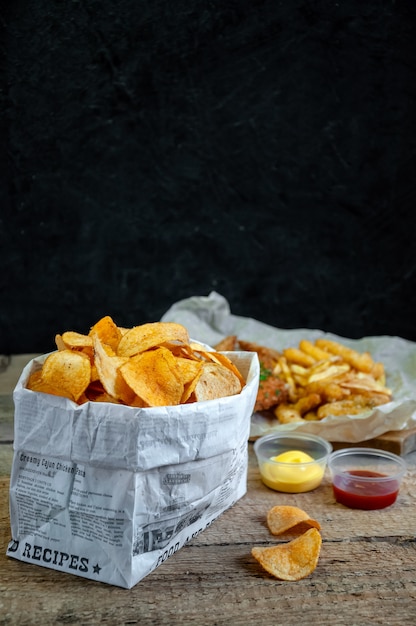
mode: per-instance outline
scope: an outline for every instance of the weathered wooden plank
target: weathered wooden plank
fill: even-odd
[[[0,443],[12,443],[14,436],[14,405],[12,395],[0,395]]]
[[[0,479],[3,477],[8,477],[10,474],[12,463],[13,455],[13,451],[12,444],[4,444],[0,443]]]
[[[43,624],[72,623],[92,624],[101,623],[180,624],[238,624],[259,623],[295,624],[303,622],[308,610],[308,622],[323,624],[360,624],[375,623],[410,624],[415,617],[416,585],[414,563],[416,546],[408,542],[392,544],[388,542],[332,542],[325,539],[318,567],[310,578],[294,583],[278,581],[263,572],[250,555],[250,544],[214,546],[187,546],[131,590],[123,590],[10,560],[7,564],[7,584],[3,577],[0,587],[4,616],[12,618],[4,623],[31,624],[41,620]],[[90,604],[94,596],[94,609]],[[372,621],[378,615],[380,621]]]
[[[23,355],[16,355],[8,356],[0,355],[0,444],[12,442],[14,435],[14,427],[13,422],[14,414],[13,391],[25,365],[33,358],[38,355],[32,354],[25,354]]]
[[[12,355],[7,357],[0,354],[0,395],[9,394],[12,392],[26,364],[31,360],[37,356],[40,356],[37,354],[23,354],[19,355]]]

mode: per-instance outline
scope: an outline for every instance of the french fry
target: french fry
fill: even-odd
[[[293,375],[297,375],[301,377],[307,377],[310,372],[310,368],[309,368],[293,363],[294,364],[289,364],[289,367]]]
[[[365,410],[365,406],[350,399],[347,399],[338,401],[321,405],[317,410],[317,416],[319,420],[323,419],[329,416],[352,415],[361,413]]]
[[[297,398],[296,385],[285,357],[281,356],[278,360],[278,362],[281,368],[282,375],[287,382],[288,388],[289,397],[292,402],[295,402]]]
[[[322,380],[324,381],[318,381],[306,384],[303,390],[305,394],[316,393],[320,395],[322,399],[322,402],[330,402],[340,400],[351,394],[350,391],[342,386],[336,382]]]
[[[313,344],[313,343],[307,340],[301,340],[299,343],[299,349],[305,353],[313,357],[314,360],[317,361],[326,360],[324,359],[330,358],[331,354],[326,351],[326,350],[319,348],[317,344]]]
[[[322,400],[320,395],[316,393],[312,393],[299,399],[294,406],[301,416],[307,413],[321,404]]]
[[[344,360],[358,370],[370,373],[375,363],[368,352],[361,354],[354,350],[335,341],[324,339],[317,339],[316,344],[318,347],[333,354],[341,356]]]
[[[308,367],[312,366],[315,362],[315,360],[312,356],[297,348],[288,348],[283,351],[283,354],[288,361],[301,366]]]
[[[297,409],[292,405],[285,403],[281,403],[275,408],[274,412],[280,423],[284,424],[288,424],[296,422],[302,422],[303,418]]]
[[[343,364],[341,365],[331,365],[327,368],[321,371],[312,374],[308,379],[310,383],[322,380],[332,379],[336,377],[349,371],[351,367],[347,364]]]
[[[375,362],[371,371],[371,376],[382,384],[385,385],[385,372],[383,363],[379,362]]]
[[[318,421],[319,418],[318,417],[316,411],[308,411],[303,417],[304,420],[309,421]]]

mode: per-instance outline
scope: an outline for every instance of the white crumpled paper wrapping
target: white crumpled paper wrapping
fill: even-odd
[[[25,387],[30,371],[41,365],[47,355],[31,361],[23,370],[15,389],[14,451],[10,484],[10,517],[12,536],[6,554],[15,559],[125,588],[131,588],[205,528],[246,493],[250,420],[258,389],[259,363],[256,355],[236,351],[230,356],[247,382],[240,394],[202,402],[168,407],[136,408],[109,403],[89,402],[78,405],[66,398],[32,391]]]
[[[393,401],[361,415],[349,416],[328,417],[318,422],[311,422],[300,424],[281,425],[273,422],[258,413],[252,415],[250,438],[256,438],[271,431],[298,430],[319,435],[333,442],[359,442],[374,438],[389,431],[409,429],[416,426],[416,344],[400,337],[384,336],[376,336],[353,340],[315,329],[304,329],[288,330],[276,328],[251,318],[240,317],[232,314],[227,299],[215,292],[211,292],[209,296],[194,296],[176,303],[162,316],[162,321],[171,321],[182,323],[196,340],[214,345],[228,335],[236,335],[241,339],[254,342],[280,350],[287,347],[296,346],[302,338],[313,341],[320,336],[336,340],[361,352],[370,351],[374,360],[384,362],[387,378],[387,384],[393,391]]]

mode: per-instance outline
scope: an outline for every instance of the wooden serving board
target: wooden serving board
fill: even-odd
[[[384,450],[403,456],[416,450],[416,427],[411,429],[399,431],[391,431],[372,439],[357,443],[331,442],[333,446],[334,450],[347,447],[371,447]]]

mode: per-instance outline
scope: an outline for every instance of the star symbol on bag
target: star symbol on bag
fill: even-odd
[[[101,569],[102,569],[98,564],[98,562],[94,567],[93,565],[93,570],[94,574],[99,574]]]

